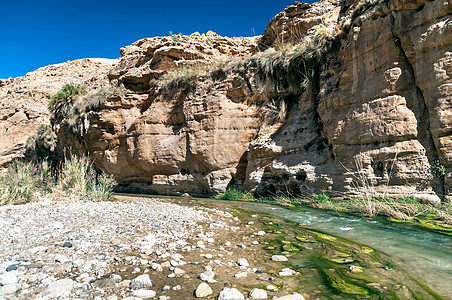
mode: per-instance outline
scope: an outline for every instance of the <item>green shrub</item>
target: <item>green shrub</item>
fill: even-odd
[[[49,109],[54,107],[58,104],[61,103],[65,103],[69,102],[73,100],[79,95],[83,94],[86,92],[84,87],[81,85],[76,84],[72,83],[70,83],[63,86],[62,89],[52,96],[48,105]]]
[[[438,178],[443,178],[446,174],[447,173],[446,168],[438,161],[440,160],[436,160],[433,164],[432,167],[432,171],[434,175]]]
[[[72,156],[67,158],[66,158],[61,168],[58,180],[58,184],[61,191],[66,191],[67,194],[73,194],[78,197],[86,197],[92,200],[111,200],[113,195],[113,189],[115,182],[112,175],[106,175],[103,171],[97,172],[95,171],[93,165],[87,157]]]
[[[74,102],[68,114],[67,119],[68,125],[74,130],[81,126],[84,120],[89,112],[96,112],[100,110],[106,99],[111,97],[114,93],[120,93],[119,89],[109,88],[105,88],[105,87],[98,90],[92,91],[77,98]]]
[[[55,178],[47,164],[43,163],[40,164],[17,161],[10,166],[6,174],[0,178],[0,205],[11,204],[20,204],[30,202],[35,192],[45,193],[51,193],[55,185]]]
[[[105,201],[112,200],[113,196],[113,187],[116,183],[112,175],[108,175],[103,172],[99,174],[95,174],[88,176],[88,183],[87,188],[88,194],[92,200]]]

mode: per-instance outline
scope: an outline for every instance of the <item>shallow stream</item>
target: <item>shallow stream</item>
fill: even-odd
[[[269,240],[267,251],[277,254],[284,250],[281,243],[289,243],[289,247],[299,248],[291,254],[291,264],[306,273],[317,268],[321,275],[312,275],[317,281],[320,277],[339,281],[332,284],[339,284],[339,289],[353,287],[346,299],[353,295],[353,289],[358,288],[357,293],[353,298],[359,298],[359,281],[368,283],[360,286],[371,289],[374,280],[388,286],[390,293],[386,293],[381,287],[368,291],[378,293],[381,298],[398,299],[402,298],[433,299],[452,299],[452,237],[419,229],[409,224],[399,223],[392,223],[383,218],[366,218],[310,208],[295,210],[265,203],[227,201],[193,198],[161,197],[176,200],[179,204],[208,206],[215,208],[247,212],[247,215],[259,214],[262,225],[267,227],[267,232],[273,233],[273,240]],[[348,271],[348,266],[358,263],[370,271],[361,275]],[[382,256],[375,255],[359,244],[364,244],[378,251]],[[388,265],[392,268],[392,263],[395,267],[393,273],[384,273]],[[317,234],[315,230],[347,240],[336,239],[327,235]],[[311,288],[320,282],[312,280]],[[412,286],[418,286],[418,290],[413,293]],[[403,291],[403,284],[408,284],[408,289]],[[303,250],[300,255],[294,253]],[[342,262],[350,259],[350,263]],[[427,292],[431,288],[434,293]],[[265,219],[274,221],[268,223]],[[307,279],[303,284],[308,284]]]
[[[452,237],[415,228],[409,224],[397,223],[392,223],[382,218],[364,218],[310,208],[305,208],[301,211],[296,211],[279,206],[261,203],[243,203],[239,205],[259,213],[265,213],[302,224],[307,227],[367,245],[388,255],[395,264],[403,268],[442,295],[452,297]]]

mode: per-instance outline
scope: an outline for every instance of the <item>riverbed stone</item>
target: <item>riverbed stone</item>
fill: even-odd
[[[139,289],[132,292],[132,296],[137,297],[144,299],[147,299],[152,298],[156,296],[156,292],[152,290],[143,289]]]
[[[214,293],[212,289],[208,284],[203,282],[204,283],[199,284],[196,290],[195,291],[195,296],[198,298],[203,298],[208,296]]]
[[[297,272],[289,268],[285,268],[281,270],[278,274],[280,276],[292,276],[296,274]]]
[[[61,279],[50,283],[47,288],[42,294],[44,296],[51,298],[64,296],[68,296],[71,292],[74,287],[75,282],[72,279],[68,278],[64,278],[66,279]]]
[[[18,275],[19,277],[19,274],[17,270],[12,270],[14,271],[7,272],[0,275],[0,285],[16,284],[19,280]]]
[[[0,295],[6,295],[13,294],[20,290],[21,289],[21,285],[17,284],[8,284],[1,287],[0,288]]]
[[[245,300],[245,298],[243,294],[238,290],[235,288],[224,288],[220,293],[218,297],[218,300]]]
[[[265,290],[257,288],[255,288],[251,290],[248,296],[250,300],[263,299],[267,299],[268,297],[267,292]]]
[[[273,255],[271,258],[272,261],[280,262],[284,262],[288,261],[288,258],[286,256],[282,255]]]
[[[150,278],[148,274],[144,274],[137,277],[130,282],[130,288],[133,290],[145,289],[152,288],[152,283]]]
[[[237,261],[237,265],[245,267],[248,267],[249,265],[249,264],[247,260],[248,259],[243,258],[239,258]]]

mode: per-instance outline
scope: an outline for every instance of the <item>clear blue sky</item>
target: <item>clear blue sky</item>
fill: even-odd
[[[176,33],[190,34],[196,31],[203,33],[212,30],[221,35],[232,36],[249,36],[262,34],[269,20],[294,1],[274,0],[248,1],[244,0],[220,1],[166,1],[112,0],[108,1],[84,0],[0,0],[0,72],[0,78],[17,77],[43,66],[81,58],[93,57],[116,58],[120,56],[119,48],[132,43],[141,38],[164,35],[169,35],[169,31]]]

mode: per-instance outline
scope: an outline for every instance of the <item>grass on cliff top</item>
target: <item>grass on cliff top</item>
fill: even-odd
[[[324,61],[327,54],[337,49],[338,43],[348,32],[357,18],[369,9],[386,0],[363,0],[357,2],[350,17],[335,27],[319,27],[311,37],[307,37],[303,34],[293,34],[288,41],[280,40],[275,41],[275,46],[270,48],[265,51],[227,61],[201,63],[190,66],[186,66],[170,70],[157,80],[153,79],[150,84],[152,88],[157,86],[160,90],[166,92],[174,90],[190,90],[194,88],[198,81],[205,80],[214,81],[218,78],[223,78],[229,73],[236,73],[246,78],[249,70],[255,70],[264,82],[272,83],[279,90],[297,94],[303,92],[308,84],[314,81],[315,73]]]
[[[11,204],[21,204],[26,203],[38,198],[43,195],[51,195],[56,198],[68,196],[99,201],[112,199],[113,189],[115,182],[111,175],[95,171],[91,162],[85,157],[79,157],[73,156],[64,160],[59,170],[54,170],[44,161],[40,163],[17,161],[8,168],[7,173],[0,177],[0,205]]]

